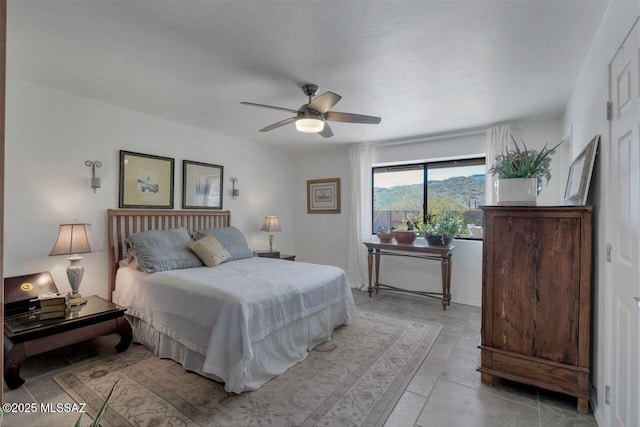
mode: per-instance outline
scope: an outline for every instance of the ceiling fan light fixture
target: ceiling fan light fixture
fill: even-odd
[[[324,123],[322,120],[311,118],[302,118],[296,120],[295,125],[297,130],[301,132],[308,133],[317,133],[322,131],[324,127]]]
[[[328,122],[334,121],[339,122],[377,124],[381,121],[381,117],[369,116],[359,114],[330,111],[342,97],[335,93],[328,91],[314,98],[318,91],[318,86],[314,84],[307,84],[302,86],[302,90],[309,98],[308,103],[304,104],[297,110],[269,105],[243,101],[241,104],[246,105],[283,111],[296,114],[293,116],[275,123],[258,130],[261,132],[267,132],[295,122],[296,130],[305,133],[315,133],[324,138],[328,138],[333,136],[333,132]]]

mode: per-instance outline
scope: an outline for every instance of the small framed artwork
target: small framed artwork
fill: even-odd
[[[174,189],[174,158],[169,158],[120,150],[120,179],[119,208],[173,209]]]
[[[600,137],[600,135],[596,135],[577,157],[571,165],[569,171],[564,197],[564,205],[585,205],[587,202],[590,184]]]
[[[307,183],[307,214],[332,213],[340,213],[340,178],[329,178],[331,179],[308,180]]]
[[[192,161],[183,160],[183,172],[182,209],[222,209],[223,181],[223,166]]]

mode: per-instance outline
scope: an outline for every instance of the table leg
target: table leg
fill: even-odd
[[[451,299],[450,288],[451,282],[451,278],[452,260],[450,255],[444,255],[441,259],[442,285],[442,300],[443,310],[446,310],[446,308],[450,303]]]
[[[375,268],[376,278],[375,282],[376,294],[378,294],[379,290],[379,280],[380,272],[379,274],[380,268],[380,257],[381,257],[379,249],[376,249],[375,260]]]
[[[7,339],[5,339],[5,351],[4,374],[5,381],[9,389],[13,390],[21,386],[25,381],[20,376],[20,370],[26,357],[24,343],[13,344]]]
[[[117,332],[121,338],[119,342],[114,348],[119,352],[123,352],[128,348],[132,341],[132,330],[131,326],[127,320],[123,317],[116,318],[117,326]]]
[[[370,298],[372,295],[372,265],[373,261],[372,257],[373,249],[369,248],[368,249],[368,291]]]

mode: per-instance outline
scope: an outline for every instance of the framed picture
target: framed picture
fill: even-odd
[[[174,159],[170,158],[132,152],[120,150],[120,179],[119,208],[173,209],[174,187]]]
[[[340,178],[330,178],[332,179],[309,180],[307,182],[307,214],[325,213],[340,213]]]
[[[600,135],[596,135],[588,145],[584,148],[571,165],[569,170],[564,197],[564,205],[586,205],[588,194],[597,151],[600,137]]]
[[[183,172],[182,209],[222,209],[223,181],[223,166],[192,161],[183,160]]]

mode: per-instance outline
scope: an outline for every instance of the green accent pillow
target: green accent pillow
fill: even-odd
[[[231,226],[231,227],[218,228],[203,230],[198,230],[193,233],[193,238],[197,240],[203,237],[207,234],[213,235],[224,247],[231,254],[231,258],[228,261],[250,258],[253,256],[252,252],[249,248],[246,239],[241,231],[235,227]]]
[[[198,240],[188,243],[189,248],[194,251],[197,256],[209,267],[214,267],[231,258],[231,254],[226,249],[214,236],[208,234]]]

